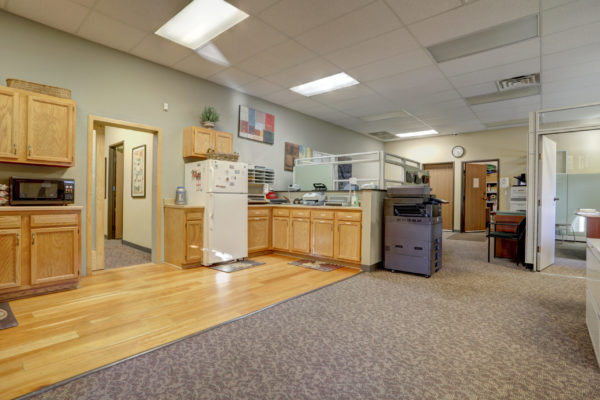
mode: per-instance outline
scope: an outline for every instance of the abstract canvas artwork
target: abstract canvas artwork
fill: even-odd
[[[294,160],[298,158],[309,158],[313,156],[313,152],[311,148],[307,146],[295,144],[289,142],[285,142],[285,151],[284,170],[289,171],[293,171],[294,164]]]
[[[239,137],[240,137],[269,144],[274,144],[274,116],[275,115],[256,110],[252,108],[240,105],[239,120]]]
[[[138,198],[144,198],[146,194],[146,189],[145,185],[146,177],[146,145],[142,145],[132,149],[132,160],[131,183],[131,197]]]

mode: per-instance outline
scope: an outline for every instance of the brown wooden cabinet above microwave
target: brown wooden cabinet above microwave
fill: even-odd
[[[76,105],[74,101],[17,89],[0,86],[0,162],[68,167],[74,166],[76,111]]]
[[[183,138],[183,157],[191,157],[201,159],[205,159],[207,153],[213,152],[220,153],[226,153],[231,154],[233,151],[233,135],[229,133],[223,132],[216,130],[193,126],[184,129]]]

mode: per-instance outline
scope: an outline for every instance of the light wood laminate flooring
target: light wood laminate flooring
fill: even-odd
[[[10,305],[19,323],[18,327],[0,330],[0,398],[13,398],[170,342],[359,273],[358,269],[342,268],[328,273],[289,265],[296,258],[279,255],[266,255],[252,258],[267,264],[228,274],[203,267],[186,270],[179,270],[167,265],[150,264],[97,272],[83,278],[79,289],[14,301]]]

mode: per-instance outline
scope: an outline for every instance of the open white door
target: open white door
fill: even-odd
[[[539,249],[537,260],[537,270],[540,271],[553,264],[555,255],[555,230],[556,208],[556,142],[542,135],[540,145],[541,155],[539,163],[539,169],[540,173],[539,180],[540,184],[539,189],[540,190],[538,198],[541,203],[539,207],[538,243]]]

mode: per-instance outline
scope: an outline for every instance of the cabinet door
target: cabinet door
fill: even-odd
[[[274,249],[285,250],[289,250],[289,218],[283,217],[273,217],[273,230],[272,245]]]
[[[31,285],[43,284],[68,279],[78,278],[79,272],[80,259],[79,252],[79,231],[77,226],[70,226],[68,227],[38,228],[31,228]]]
[[[312,220],[312,255],[333,258],[334,252],[334,220]]]
[[[18,151],[18,136],[19,108],[19,95],[18,93],[6,88],[0,88],[0,158],[16,159]]]
[[[232,147],[233,149],[233,135],[224,132],[220,132],[216,131],[215,134],[215,151],[222,153],[229,153],[229,154],[233,152]]]
[[[338,221],[336,223],[335,258],[340,259],[357,262],[361,262],[361,226],[360,222]]]
[[[213,132],[199,128],[195,128],[193,136],[193,152],[196,154],[204,154],[208,153],[208,150],[214,148],[214,132]]]
[[[203,261],[203,220],[188,220],[186,223],[186,261]]]
[[[0,233],[0,289],[21,286],[21,281],[20,277],[21,271],[21,265],[20,260],[21,250],[20,241],[21,229],[2,229]]]
[[[248,253],[259,251],[266,250],[269,248],[269,233],[270,228],[269,223],[269,217],[252,217],[248,219]]]
[[[290,246],[290,250],[294,252],[306,253],[310,253],[310,220],[306,219],[301,219],[295,218],[291,220],[291,229]]]
[[[31,94],[28,98],[27,155],[27,160],[48,163],[72,163],[74,150],[75,116],[75,107],[72,101],[56,98],[39,97]]]

